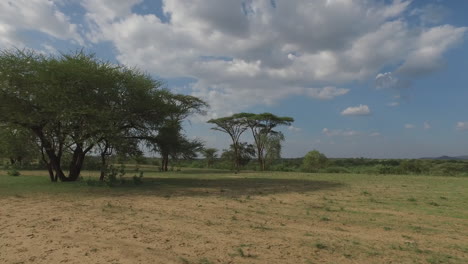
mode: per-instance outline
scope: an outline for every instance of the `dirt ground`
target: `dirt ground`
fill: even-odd
[[[276,191],[265,185],[243,191],[210,187],[142,193],[124,193],[101,195],[93,193],[76,195],[44,194],[17,195],[0,198],[0,263],[225,263],[468,263],[468,224],[466,219],[439,216],[389,209],[369,200],[366,193],[353,187],[310,182],[298,190]]]

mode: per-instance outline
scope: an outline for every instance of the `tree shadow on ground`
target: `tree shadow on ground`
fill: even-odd
[[[132,194],[163,196],[163,197],[180,196],[221,196],[234,197],[258,195],[266,195],[284,193],[302,193],[343,187],[344,185],[336,182],[322,181],[291,179],[250,178],[214,179],[178,178],[145,178],[141,185],[125,184],[111,188],[111,190],[116,191],[115,195],[134,195]]]

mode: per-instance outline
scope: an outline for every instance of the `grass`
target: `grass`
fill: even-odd
[[[236,263],[243,260],[250,263],[377,263],[381,260],[397,263],[468,263],[468,178],[453,177],[393,175],[281,173],[277,172],[243,172],[239,174],[217,170],[186,170],[164,173],[153,171],[147,166],[141,184],[135,185],[131,179],[133,175],[129,170],[127,183],[112,188],[104,185],[90,185],[83,181],[71,183],[50,183],[45,171],[21,171],[21,176],[16,177],[8,176],[5,171],[0,171],[0,203],[21,208],[6,212],[0,207],[0,215],[18,214],[31,208],[41,201],[53,200],[63,213],[60,223],[69,219],[66,209],[86,210],[86,223],[92,227],[100,225],[112,235],[112,230],[126,231],[121,224],[128,220],[131,231],[129,238],[151,240],[149,230],[161,230],[153,234],[162,242],[166,236],[175,243],[167,248],[156,241],[151,247],[170,255],[173,247],[195,241],[193,247],[173,252],[185,252],[184,256],[177,259],[180,263]],[[82,177],[94,181],[99,173],[85,171]],[[104,254],[105,249],[94,243],[95,254]],[[105,217],[101,224],[93,218]],[[33,225],[40,225],[42,221],[36,221]],[[1,243],[13,243],[5,239]],[[240,242],[250,247],[239,246]],[[2,199],[7,199],[9,203],[3,203]]]

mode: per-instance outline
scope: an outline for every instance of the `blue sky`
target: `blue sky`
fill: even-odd
[[[302,0],[101,0],[16,0],[0,2],[0,48],[31,48],[44,53],[68,52],[83,48],[106,60],[137,67],[164,81],[167,87],[176,92],[195,95],[207,101],[211,107],[206,116],[193,117],[185,126],[187,136],[203,139],[208,147],[226,148],[229,143],[227,136],[212,130],[205,120],[241,111],[268,112],[296,118],[293,126],[281,128],[285,135],[283,157],[298,157],[315,148],[331,157],[414,158],[426,156],[468,155],[468,74],[468,38],[468,0],[375,0],[318,0],[314,1]],[[245,141],[251,140],[246,133]]]

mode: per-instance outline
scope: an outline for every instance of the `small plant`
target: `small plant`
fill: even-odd
[[[182,257],[179,257],[180,261],[184,264],[189,264],[190,262],[186,259]]]
[[[7,173],[9,176],[13,176],[16,177],[21,175],[21,173],[15,168],[11,168],[11,169],[7,171]]]
[[[133,179],[133,182],[135,185],[139,185],[143,183],[142,179],[143,177],[143,172],[141,171],[140,170],[139,175],[140,176],[134,175],[132,179]]]
[[[112,187],[119,184],[123,184],[125,183],[125,179],[122,178],[126,175],[125,169],[125,165],[123,164],[121,164],[119,168],[114,167],[116,166],[110,165],[105,176],[105,182],[108,186]]]
[[[321,217],[321,219],[319,220],[324,221],[331,221],[331,219],[327,217]]]
[[[416,202],[417,201],[416,198],[413,197],[406,199],[410,202]]]
[[[315,245],[317,249],[327,249],[327,246],[325,244],[321,243],[316,243]]]
[[[200,260],[199,263],[200,264],[211,264],[213,263],[206,258],[204,258]]]

